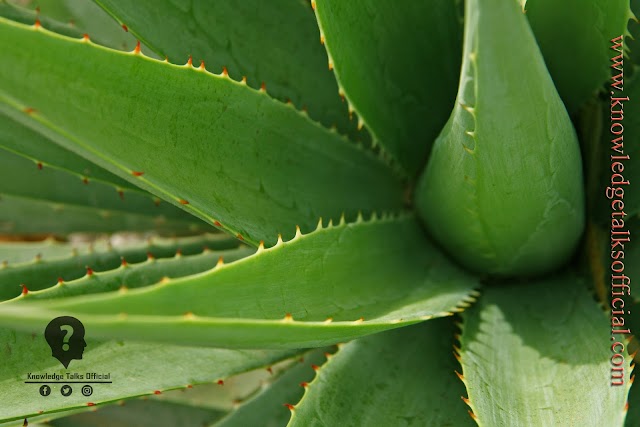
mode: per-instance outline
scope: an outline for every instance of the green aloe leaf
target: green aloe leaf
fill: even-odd
[[[246,351],[189,347],[179,347],[163,344],[154,345],[120,341],[103,342],[95,339],[91,329],[87,327],[85,338],[87,344],[82,360],[72,360],[68,371],[51,355],[51,350],[43,335],[44,329],[33,335],[20,333],[6,329],[0,330],[0,341],[3,345],[0,355],[0,396],[4,407],[0,415],[0,423],[15,420],[45,418],[48,414],[95,406],[143,395],[152,395],[172,389],[186,388],[190,385],[222,381],[229,376],[270,365],[286,358],[292,357],[296,352],[252,350]],[[96,384],[90,397],[83,396],[79,389],[83,384],[77,384],[72,395],[65,397],[60,394],[61,384],[51,384],[52,392],[45,400],[38,395],[39,384],[25,384],[28,373],[46,373],[62,375],[69,371],[82,373],[88,372],[111,373],[112,384]],[[34,406],[34,395],[38,397]]]
[[[261,393],[261,390],[267,387],[281,378],[283,374],[287,372],[298,364],[303,363],[312,352],[332,351],[330,347],[322,349],[316,349],[299,353],[295,356],[272,365],[236,375],[224,380],[224,388],[217,383],[203,384],[195,387],[187,393],[180,390],[176,390],[153,397],[155,399],[170,402],[214,409],[228,413],[232,412],[239,407]]]
[[[274,427],[286,424],[290,414],[280,401],[266,402],[264,398],[272,394],[273,390],[282,389],[285,384],[291,386],[287,393],[296,393],[300,397],[302,390],[299,386],[300,381],[309,380],[309,373],[314,374],[310,364],[319,365],[324,362],[323,348],[307,353],[301,353],[292,358],[286,359],[272,366],[242,373],[225,379],[223,384],[207,383],[188,388],[171,390],[158,395],[144,396],[139,399],[122,400],[116,404],[94,407],[93,411],[54,420],[50,425],[65,427],[82,426],[86,427],[97,426],[167,426],[189,425],[204,426],[228,416],[223,422],[226,426],[231,422],[258,418],[259,421],[242,424],[243,426],[266,425],[270,419]],[[298,372],[298,381],[294,383],[292,377],[287,384],[285,378],[291,377],[291,371]]]
[[[455,1],[441,0],[426,2],[407,2],[400,7],[393,1],[365,0],[348,1],[334,0],[314,0],[316,15],[329,57],[329,67],[334,69],[337,80],[350,106],[371,133],[374,141],[378,143],[412,175],[422,167],[433,142],[442,128],[454,103],[459,74],[462,42],[462,30]]]
[[[548,72],[522,10],[515,0],[466,0],[464,57],[457,102],[446,125],[436,141],[426,168],[416,189],[416,206],[430,233],[460,263],[477,272],[501,275],[539,275],[559,267],[571,257],[584,228],[585,216],[581,153],[576,133]]]
[[[136,38],[127,32],[99,7],[91,1],[83,0],[17,0],[19,4],[31,9],[39,8],[43,27],[59,33],[55,28],[48,27],[46,17],[59,22],[68,24],[82,34],[88,34],[92,40],[101,45],[121,50],[130,51],[136,46]],[[18,21],[29,24],[33,24],[33,21]]]
[[[34,299],[46,299],[59,298],[120,290],[122,292],[132,288],[142,287],[157,283],[166,278],[178,278],[202,272],[213,268],[222,258],[226,262],[231,262],[242,258],[255,252],[254,248],[242,247],[223,251],[213,251],[207,250],[200,254],[188,256],[179,255],[173,258],[161,259],[149,258],[143,262],[135,264],[123,263],[119,268],[103,272],[92,272],[79,279],[68,282],[61,282],[57,285],[28,294]]]
[[[290,411],[287,406],[301,399],[304,392],[304,387],[315,377],[315,369],[323,364],[330,355],[321,351],[313,351],[300,362],[290,368],[271,383],[265,386],[255,395],[240,406],[216,422],[211,424],[210,427],[236,427],[255,426],[276,427],[286,425],[290,418]]]
[[[351,219],[361,210],[394,210],[402,207],[403,192],[399,181],[387,165],[288,106],[225,76],[217,76],[192,67],[171,65],[135,54],[113,51],[79,40],[70,39],[46,31],[0,19],[0,39],[10,41],[0,52],[0,61],[14,64],[0,70],[0,104],[23,111],[64,137],[65,146],[157,195],[257,246],[260,240],[273,245],[279,233],[290,238],[298,224],[304,232],[311,230],[320,216],[338,219],[343,211]],[[28,71],[28,83],[23,77]]]
[[[129,231],[148,231],[183,234],[211,230],[209,225],[196,220],[169,220],[165,217],[160,215],[151,216],[79,206],[13,196],[0,193],[0,234],[66,234],[77,232],[103,233]]]
[[[0,242],[0,260],[3,264],[14,263],[19,263],[31,261],[37,256],[42,257],[48,257],[65,256],[69,254],[75,246],[79,250],[86,250],[89,244],[84,244],[72,245],[71,243],[58,241],[52,238],[48,238],[40,241],[20,241]]]
[[[335,80],[327,65],[327,56],[321,44],[318,29],[309,3],[302,0],[272,0],[268,2],[260,0],[247,0],[240,2],[220,2],[204,0],[189,1],[185,0],[142,0],[133,2],[124,0],[95,0],[103,8],[158,54],[173,63],[182,64],[191,55],[196,63],[203,59],[208,69],[219,74],[225,68],[231,77],[238,81],[245,77],[249,86],[258,89],[264,83],[269,94],[282,101],[290,100],[299,108],[307,108],[311,117],[329,127],[335,125],[342,132],[348,132],[355,136],[356,121],[350,121],[346,105],[340,98]]]
[[[256,254],[206,273],[163,282],[157,285],[126,292],[77,297],[38,302],[26,297],[0,306],[0,323],[30,331],[41,329],[59,312],[78,316],[97,336],[125,338],[197,345],[255,348],[286,348],[317,347],[450,314],[471,302],[478,282],[445,259],[424,237],[419,225],[412,216],[358,222],[323,228],[265,250],[260,248]]]
[[[5,0],[0,0],[0,15],[8,19],[26,24],[33,25],[38,18],[42,25],[54,32],[72,37],[82,37],[82,32],[77,28],[73,26],[68,22],[60,22],[47,16],[40,15],[34,10],[27,9],[14,4],[10,3]]]
[[[612,348],[610,321],[595,302],[583,282],[570,274],[558,278],[526,283],[511,283],[487,287],[478,303],[463,313],[463,330],[459,352],[470,406],[480,426],[512,425],[525,426],[560,425],[603,426],[622,426],[624,421],[624,409],[629,389],[629,355],[624,350],[624,386],[610,386]]]
[[[625,427],[634,427],[640,425],[640,387],[636,384],[631,388],[628,401],[630,406],[627,413]]]
[[[38,166],[58,168],[85,177],[91,181],[95,180],[107,183],[122,189],[139,189],[127,181],[99,167],[93,163],[61,147],[34,130],[12,119],[8,116],[0,113],[0,147],[30,159]]]
[[[565,0],[560,2],[552,0],[526,0],[526,14],[550,73],[569,113],[576,113],[581,105],[601,89],[611,78],[611,63],[612,53],[610,40],[621,35],[628,35],[627,24],[632,15],[628,0],[613,0],[605,2],[598,0]]]
[[[170,402],[166,402],[149,399],[145,400],[136,399],[126,401],[123,406],[113,405],[106,406],[94,412],[86,412],[50,422],[46,425],[57,427],[100,427],[107,426],[130,427],[164,427],[187,426],[205,426],[213,421],[222,417],[225,413],[218,410]]]
[[[166,203],[162,203],[156,198],[148,194],[117,187],[99,182],[93,182],[80,176],[63,171],[41,166],[31,160],[5,150],[0,149],[0,168],[4,176],[12,178],[0,180],[0,193],[13,196],[83,207],[91,207],[104,210],[151,216],[160,216],[172,220],[196,221],[191,215]]]
[[[109,243],[99,243],[91,247],[79,248],[66,247],[66,253],[55,256],[45,256],[40,253],[29,261],[18,263],[8,263],[0,268],[0,301],[17,296],[21,291],[20,285],[23,284],[31,291],[41,290],[54,285],[59,279],[70,281],[87,275],[87,267],[96,272],[115,269],[120,266],[117,271],[103,274],[97,273],[78,281],[57,286],[51,295],[71,293],[78,292],[77,287],[90,282],[93,291],[98,291],[102,287],[117,286],[114,281],[125,280],[119,284],[136,285],[135,280],[154,280],[157,274],[163,274],[154,281],[159,281],[164,275],[175,277],[199,268],[206,269],[202,263],[210,263],[198,258],[193,263],[191,258],[186,262],[175,261],[168,263],[153,260],[157,258],[174,257],[178,251],[183,255],[199,254],[206,248],[220,251],[238,247],[237,240],[223,235],[209,235],[201,237],[191,237],[176,239],[156,239],[146,243],[112,247]],[[246,250],[229,253],[230,260],[248,254]],[[122,258],[132,265],[127,268],[121,266]],[[146,260],[145,265],[136,264]],[[164,270],[165,266],[172,271]],[[214,261],[209,268],[215,266]],[[205,258],[211,257],[210,252]]]
[[[406,425],[425,426],[474,426],[460,397],[464,392],[464,387],[454,373],[457,364],[451,352],[454,328],[451,319],[440,319],[433,321],[360,339],[346,344],[319,369],[316,378],[309,384],[302,400],[293,408],[290,426],[329,426],[338,425],[361,426],[375,425],[386,426]]]

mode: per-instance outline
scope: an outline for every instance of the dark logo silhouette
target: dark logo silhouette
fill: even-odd
[[[84,350],[87,345],[84,339],[85,333],[85,329],[82,323],[78,319],[68,316],[63,316],[53,319],[47,326],[44,334],[47,342],[51,348],[53,357],[58,359],[67,369],[72,359],[81,360]]]

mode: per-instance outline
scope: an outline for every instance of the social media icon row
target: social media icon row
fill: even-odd
[[[73,392],[72,386],[64,384],[60,389],[61,394],[66,397],[70,396]],[[41,396],[45,397],[50,395],[52,390],[50,386],[45,384],[40,387],[39,391]],[[93,388],[89,385],[84,385],[81,390],[81,393],[85,396],[90,396],[93,392]]]

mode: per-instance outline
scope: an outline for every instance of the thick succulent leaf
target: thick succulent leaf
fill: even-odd
[[[20,241],[0,242],[0,262],[4,263],[19,263],[31,261],[37,256],[44,257],[66,256],[70,253],[74,247],[86,250],[89,244],[84,244],[72,245],[71,243],[58,241],[52,238],[48,238],[38,241]]]
[[[262,368],[225,378],[223,384],[210,383],[198,385],[191,388],[172,390],[156,395],[122,401],[115,405],[107,405],[93,408],[92,412],[63,418],[49,424],[68,427],[75,426],[163,426],[194,425],[203,427],[237,411],[243,420],[247,418],[243,415],[248,407],[256,407],[265,391],[274,389],[282,383],[281,378],[291,370],[301,371],[301,367],[313,373],[310,363],[320,364],[323,360],[323,349],[312,351],[317,353],[313,360],[308,357],[313,353],[302,353],[293,358],[286,359],[266,369]],[[275,405],[260,404],[260,412],[252,415],[262,416],[262,422],[244,424],[244,426],[266,425],[266,420],[271,414],[280,415],[283,421],[274,425],[285,425],[290,413],[279,400]],[[305,380],[306,376],[298,381],[291,390],[301,395],[303,390],[298,387],[299,382]],[[231,415],[232,420],[239,419]]]
[[[123,263],[119,268],[101,273],[93,271],[81,278],[70,282],[60,282],[56,285],[36,292],[30,292],[30,297],[34,299],[46,299],[59,298],[120,290],[124,292],[129,289],[146,286],[157,283],[165,278],[177,278],[202,272],[213,268],[222,259],[227,262],[238,260],[253,253],[255,249],[246,247],[223,251],[213,251],[207,250],[200,254],[188,256],[179,255],[172,258],[157,260],[151,257],[144,262],[135,264]]]
[[[61,22],[46,16],[39,15],[35,10],[27,9],[11,3],[5,0],[0,0],[0,15],[11,20],[27,24],[34,24],[38,18],[43,26],[57,33],[72,37],[82,37],[82,32],[68,22]]]
[[[194,61],[204,60],[209,70],[220,73],[225,66],[232,79],[239,80],[246,76],[248,86],[258,89],[264,82],[269,94],[282,101],[290,100],[299,108],[307,108],[311,117],[327,126],[336,125],[341,132],[349,132],[355,135],[356,121],[350,121],[346,105],[340,98],[336,81],[327,66],[327,55],[321,45],[317,25],[309,3],[303,0],[247,0],[240,2],[225,2],[202,0],[191,1],[185,0],[141,0],[133,2],[125,0],[95,0],[103,8],[158,54],[173,63],[184,63],[191,54]]]
[[[579,107],[599,90],[610,80],[612,70],[610,66],[612,53],[610,40],[621,35],[627,35],[627,23],[632,16],[628,0],[613,0],[605,2],[598,0],[567,0],[559,2],[554,0],[526,0],[526,14],[550,73],[554,81],[558,91],[568,110],[572,114],[577,112]]]
[[[304,391],[303,387],[314,378],[317,367],[322,365],[331,354],[320,351],[316,351],[311,353],[294,366],[290,368],[271,383],[263,386],[262,390],[224,417],[209,427],[239,427],[252,426],[277,427],[286,425],[290,417],[290,411],[286,405],[300,400]]]
[[[625,384],[621,386],[610,386],[612,348],[610,322],[591,296],[581,279],[568,275],[557,278],[525,283],[496,284],[486,288],[479,303],[463,313],[463,328],[460,353],[462,367],[470,405],[480,426],[512,425],[527,426],[557,425],[602,426],[622,426],[624,421],[624,408],[629,388],[630,356],[625,352]]]
[[[337,0],[313,0],[318,21],[329,57],[329,68],[334,68],[336,77],[350,105],[378,143],[412,175],[423,166],[431,145],[444,125],[454,103],[459,74],[462,42],[462,29],[455,1],[448,0],[407,2],[400,7],[394,1],[366,0],[347,1]]]
[[[316,378],[309,385],[302,400],[293,409],[289,426],[330,426],[337,425],[360,426],[370,425],[469,426],[474,424],[460,398],[465,389],[454,373],[456,362],[451,352],[454,328],[450,318],[433,321],[360,339],[346,344],[319,369]]]
[[[0,307],[0,323],[30,331],[42,329],[50,319],[60,313],[77,316],[96,336],[158,341],[192,345],[256,348],[296,348],[328,345],[376,332],[410,324],[459,311],[472,300],[477,281],[449,262],[426,240],[418,223],[410,216],[330,226],[265,250],[260,248],[256,254],[230,264],[220,266],[207,273],[164,282],[143,289],[46,301],[31,300],[28,295]]]
[[[83,207],[89,207],[116,212],[123,212],[142,215],[164,217],[170,220],[196,221],[191,215],[169,204],[160,202],[160,200],[148,194],[116,187],[112,185],[99,182],[92,182],[79,176],[60,170],[38,166],[36,162],[0,148],[0,193],[13,196]]]
[[[66,38],[46,31],[0,19],[0,39],[7,42],[0,51],[0,61],[14,64],[0,71],[0,101],[8,108],[35,108],[29,115],[65,137],[62,143],[100,165],[213,224],[218,225],[256,245],[261,240],[274,244],[278,233],[291,237],[297,224],[305,231],[311,230],[320,216],[337,219],[343,211],[351,219],[359,211],[399,209],[402,205],[402,185],[387,165],[288,106],[223,75],[217,76],[192,67],[171,65],[135,54],[112,51],[84,41]]]
[[[12,119],[7,115],[0,113],[0,147],[30,159],[37,165],[62,169],[85,177],[91,181],[95,180],[108,183],[123,189],[139,189],[125,180],[99,167],[93,163],[61,147],[34,130]]]
[[[640,387],[637,383],[630,389],[629,400],[629,407],[626,419],[625,427],[634,427],[640,425]]]
[[[183,234],[211,230],[209,225],[196,220],[169,220],[165,217],[158,215],[152,216],[78,206],[13,196],[0,193],[0,234],[66,234],[76,232],[99,232],[103,233],[127,231],[150,231]]]
[[[285,373],[299,363],[303,363],[311,352],[317,352],[323,353],[334,350],[331,346],[321,349],[315,349],[297,354],[296,356],[266,367],[239,374],[224,380],[224,387],[220,387],[220,384],[214,383],[200,385],[191,389],[186,393],[181,390],[176,390],[153,397],[155,399],[196,406],[216,409],[229,413],[261,393],[261,390],[278,380]]]
[[[579,144],[575,130],[544,63],[526,19],[515,0],[466,0],[464,56],[458,98],[449,120],[436,141],[415,193],[415,204],[430,234],[460,263],[477,272],[506,276],[540,275],[554,270],[568,262],[579,242],[585,224],[583,169]]]
[[[153,260],[147,257],[160,258],[172,257],[179,251],[183,256],[202,252],[206,248],[217,250],[229,249],[238,247],[236,239],[221,235],[210,235],[202,237],[191,237],[176,239],[158,239],[145,243],[112,247],[110,244],[100,243],[91,247],[79,248],[67,248],[65,255],[53,256],[40,255],[27,262],[3,264],[0,270],[0,301],[17,296],[21,291],[20,285],[24,284],[30,291],[41,290],[53,285],[60,279],[70,281],[86,275],[88,267],[95,272],[120,268],[116,271],[102,274],[96,274],[84,279],[56,286],[50,295],[73,294],[88,281],[92,285],[88,292],[100,291],[101,287],[107,288],[117,286],[114,281],[119,281],[128,286],[135,285],[136,280],[146,280],[147,284],[159,281],[163,276],[176,277],[189,274],[194,269],[201,271],[206,269],[205,265],[210,264],[209,268],[215,266],[200,258],[183,263],[179,260],[167,263]],[[139,263],[147,259],[146,264],[127,267],[121,266],[123,258],[129,263]],[[231,260],[247,254],[246,250],[230,253]],[[221,254],[217,254],[216,263]],[[210,252],[205,258],[211,257]],[[156,279],[158,274],[162,275]]]
[[[64,375],[67,371],[51,354],[51,350],[42,334],[43,329],[34,335],[19,333],[6,329],[0,330],[0,340],[3,344],[0,354],[0,397],[3,403],[0,422],[6,422],[74,409],[87,408],[89,403],[97,405],[143,395],[149,395],[171,389],[183,388],[192,385],[223,380],[228,376],[270,365],[291,356],[297,352],[251,350],[245,351],[188,347],[177,347],[164,344],[157,345],[118,341],[101,342],[95,339],[90,328],[86,328],[85,340],[87,344],[82,360],[73,360],[69,366],[72,372],[88,372],[111,373],[112,384],[93,384],[93,395],[86,397],[76,389],[70,396],[65,397],[60,394],[61,384],[51,384],[52,392],[45,400],[38,395],[39,384],[25,384],[28,373],[46,373]]]
[[[59,33],[56,29],[47,27],[46,22],[52,20],[63,23],[67,23],[82,34],[89,34],[92,40],[101,45],[121,50],[132,50],[135,46],[137,41],[135,37],[127,32],[99,7],[91,1],[83,0],[16,0],[22,5],[30,9],[39,8],[42,23],[45,27]],[[32,25],[34,21],[23,21],[18,21]]]
[[[149,400],[136,399],[126,401],[125,405],[110,405],[93,412],[87,412],[52,421],[48,425],[56,427],[100,427],[107,426],[130,427],[164,427],[187,426],[205,426],[224,415],[226,413],[214,409],[148,399]]]
[[[34,417],[26,418],[21,420],[19,419],[12,421],[4,422],[0,422],[0,427],[24,427],[26,419],[28,427],[47,427],[49,426],[48,422],[54,419],[60,418],[71,415],[78,414],[92,410],[96,410],[93,408],[83,407],[85,408],[71,410],[62,412],[57,412],[52,414],[42,415],[38,415]]]

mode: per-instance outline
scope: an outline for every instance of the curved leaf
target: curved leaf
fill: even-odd
[[[0,149],[0,193],[15,196],[76,206],[90,207],[114,212],[118,211],[140,215],[164,217],[170,220],[190,220],[197,221],[189,214],[166,203],[162,203],[149,194],[136,191],[132,191],[99,182],[92,182],[79,176],[63,171],[45,167],[16,154]]]
[[[530,426],[554,425],[607,426],[622,426],[624,421],[624,408],[629,388],[630,358],[624,350],[624,386],[611,386],[611,360],[612,355],[610,322],[592,298],[582,281],[568,274],[555,279],[525,283],[512,283],[487,287],[478,303],[462,314],[464,320],[460,354],[470,405],[481,426],[507,425]]]
[[[277,245],[236,262],[218,267],[207,273],[163,282],[157,285],[129,291],[43,301],[31,300],[28,296],[0,306],[0,323],[29,331],[39,330],[58,312],[77,316],[96,336],[126,338],[198,345],[253,348],[294,348],[323,346],[449,314],[468,304],[479,282],[453,265],[428,243],[415,219],[409,217],[382,219],[328,227]]]
[[[319,369],[316,378],[308,386],[304,397],[293,409],[289,426],[329,426],[340,425],[359,426],[372,425],[389,426],[404,425],[427,426],[474,426],[460,398],[465,388],[455,376],[456,362],[450,351],[453,339],[453,325],[450,319],[439,319],[430,322],[370,336],[346,344]]]
[[[128,51],[133,49],[136,44],[136,38],[111,19],[109,15],[91,1],[83,0],[18,0],[20,4],[32,9],[38,8],[43,19],[42,23],[46,28],[59,33],[56,29],[47,26],[47,17],[62,23],[67,23],[82,34],[86,33],[98,44],[116,49]],[[35,21],[18,21],[31,25]]]
[[[86,328],[85,340],[87,344],[82,360],[72,360],[71,372],[86,372],[111,373],[112,384],[95,384],[91,397],[85,397],[77,388],[69,397],[62,396],[59,391],[62,384],[52,384],[52,393],[44,400],[38,394],[39,384],[25,384],[28,373],[46,373],[62,375],[69,371],[63,368],[59,361],[51,356],[51,350],[40,330],[36,335],[17,333],[7,329],[0,330],[0,340],[3,344],[0,353],[0,397],[3,403],[0,422],[46,417],[47,414],[87,407],[89,402],[97,406],[137,396],[150,395],[172,389],[185,388],[192,385],[223,380],[228,376],[267,366],[296,354],[296,352],[272,351],[246,351],[170,346],[163,344],[154,345],[119,341],[102,342],[95,339],[90,328]]]
[[[88,244],[80,245],[73,245],[70,243],[57,241],[51,237],[40,241],[28,241],[6,242],[0,242],[0,262],[9,264],[31,261],[38,256],[43,257],[52,257],[69,255],[74,247],[85,250]]]
[[[560,2],[553,0],[526,0],[526,14],[555,85],[570,114],[576,113],[579,107],[605,85],[610,79],[612,74],[611,63],[612,53],[610,40],[621,35],[628,35],[627,24],[632,15],[628,0],[612,0],[605,2],[598,0],[565,0]]]
[[[583,171],[580,147],[573,125],[550,77],[525,17],[515,0],[466,0],[464,57],[457,101],[449,119],[435,143],[427,165],[415,191],[415,204],[428,231],[459,263],[477,272],[506,276],[541,275],[559,268],[569,260],[578,244],[584,228],[585,219]]]
[[[634,427],[640,425],[640,386],[636,385],[632,386],[630,392],[628,401],[630,406],[627,414],[626,419],[625,427]]]
[[[42,135],[20,123],[16,122],[5,114],[0,113],[0,147],[30,159],[44,168],[49,166],[62,169],[80,175],[89,179],[109,183],[118,188],[139,190],[137,187],[117,176],[112,174],[83,158],[59,146]]]
[[[129,231],[147,231],[177,233],[191,233],[210,230],[210,226],[199,221],[169,220],[162,216],[152,216],[78,206],[13,196],[0,193],[0,234],[66,234],[76,232],[96,232],[103,233]]]
[[[224,412],[214,409],[154,400],[136,400],[129,400],[122,406],[110,405],[93,412],[88,412],[53,421],[47,424],[56,427],[102,427],[107,426],[130,427],[164,427],[187,426],[204,426],[223,416]]]
[[[157,283],[166,278],[178,278],[202,272],[214,268],[221,258],[228,262],[240,259],[253,253],[254,249],[246,247],[223,251],[215,251],[205,250],[203,253],[189,256],[179,255],[175,257],[157,260],[151,257],[144,262],[135,264],[126,263],[115,269],[103,272],[93,272],[70,282],[61,282],[56,286],[52,286],[39,291],[28,293],[32,299],[41,299],[64,298],[72,296],[83,295],[120,290],[122,292],[132,288],[142,287]],[[0,281],[2,276],[0,271]]]
[[[0,15],[8,19],[25,24],[32,25],[39,19],[42,25],[54,32],[64,35],[77,38],[82,37],[82,32],[73,26],[68,22],[60,22],[47,16],[41,16],[34,10],[30,10],[11,3],[5,0],[0,0]]]
[[[289,402],[297,402],[302,396],[304,390],[301,386],[311,381],[315,375],[314,368],[325,363],[328,354],[323,355],[321,351],[315,351],[307,356],[299,363],[290,368],[270,384],[264,386],[260,392],[224,417],[211,425],[211,427],[230,427],[261,426],[270,427],[285,426],[290,417],[290,411],[285,405]]]
[[[360,210],[394,210],[402,207],[402,187],[394,173],[381,161],[310,120],[294,109],[240,83],[187,66],[175,66],[134,54],[113,51],[79,40],[69,39],[46,31],[0,19],[0,39],[8,43],[0,52],[0,61],[14,64],[0,69],[0,101],[7,108],[35,108],[25,112],[65,138],[63,144],[100,165],[161,197],[255,245],[262,239],[268,244],[275,243],[278,233],[291,238],[296,224],[306,231],[312,229],[320,216],[338,218],[343,211],[351,219]],[[22,77],[28,72],[28,81]]]
[[[366,0],[314,0],[316,15],[329,57],[329,66],[334,68],[336,77],[350,105],[378,143],[413,176],[423,166],[433,142],[444,125],[454,103],[459,75],[462,43],[462,29],[455,2],[451,0],[404,2],[400,8],[394,1]]]
[[[328,126],[336,125],[340,131],[355,134],[356,121],[350,121],[346,105],[339,97],[337,84],[331,72],[327,68],[327,56],[320,43],[318,30],[309,2],[302,0],[247,0],[240,2],[220,2],[204,0],[141,0],[133,2],[124,0],[94,0],[163,58],[167,56],[171,63],[183,63],[191,54],[196,63],[203,59],[208,69],[220,73],[224,66],[233,79],[240,80],[245,76],[249,86],[258,89],[264,82],[270,95],[283,101],[291,100],[295,106],[308,108],[310,116]]]
[[[101,286],[120,286],[112,281],[124,280],[128,286],[130,281],[145,277],[153,283],[159,281],[164,274],[154,280],[157,274],[166,266],[178,264],[177,268],[173,268],[173,275],[165,271],[171,277],[179,276],[178,272],[203,267],[201,271],[206,269],[198,259],[194,265],[190,262],[182,264],[179,260],[170,263],[154,262],[155,258],[175,257],[177,251],[184,255],[200,253],[206,248],[217,250],[223,250],[237,247],[237,240],[220,234],[201,237],[190,237],[178,239],[156,239],[146,243],[112,247],[110,244],[100,244],[86,248],[67,248],[66,254],[58,257],[37,256],[30,261],[16,264],[10,263],[0,268],[0,300],[12,298],[20,294],[20,285],[24,284],[31,292],[52,286],[60,279],[68,281],[85,276],[88,267],[95,271],[111,270],[120,267],[116,272],[91,275],[92,290],[98,291]],[[77,292],[77,287],[87,283],[87,278],[78,280],[79,284],[65,283],[54,288],[53,294]],[[144,265],[126,268],[120,265],[123,258],[130,263],[138,263],[148,260]],[[246,254],[246,249],[230,254],[230,258],[235,259],[242,254]],[[209,268],[215,266],[214,262],[209,264]]]

